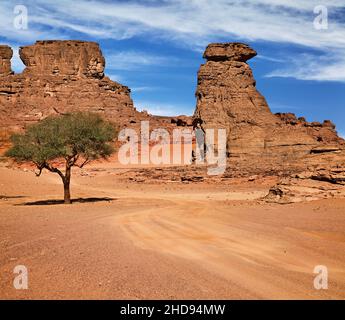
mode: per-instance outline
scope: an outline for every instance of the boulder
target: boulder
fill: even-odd
[[[245,62],[250,59],[257,55],[256,51],[251,48],[247,45],[242,43],[213,43],[208,45],[204,53],[203,57],[209,61],[234,61]]]

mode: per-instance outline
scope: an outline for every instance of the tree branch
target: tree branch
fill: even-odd
[[[60,178],[61,177],[64,181],[65,177],[61,171],[57,168],[53,167],[46,162],[44,162],[43,167],[44,168],[45,168],[51,172],[53,172],[59,174]]]
[[[90,162],[91,160],[87,157],[84,162],[79,165],[76,165],[80,168],[83,168],[86,164]]]
[[[79,158],[79,154],[78,154],[73,157],[71,163],[70,161],[70,166],[71,166],[75,165]]]
[[[43,164],[40,164],[36,162],[34,162],[34,163],[39,171],[40,172],[35,172],[35,174],[38,178],[40,176],[44,168]]]
[[[79,154],[74,154],[70,156],[66,156],[65,158],[66,162],[66,165],[70,167],[74,166],[76,162],[77,162],[79,158]]]

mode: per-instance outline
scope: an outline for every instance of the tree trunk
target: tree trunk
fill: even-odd
[[[64,203],[67,204],[71,204],[70,187],[70,186],[71,168],[68,166],[66,166],[66,170],[65,177],[63,181],[64,187]]]

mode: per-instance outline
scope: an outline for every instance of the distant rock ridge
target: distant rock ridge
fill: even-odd
[[[293,113],[282,113],[274,115],[270,110],[265,98],[258,92],[251,68],[246,62],[256,55],[256,51],[245,44],[239,43],[214,43],[207,46],[203,57],[208,60],[199,68],[196,94],[197,102],[194,117],[202,120],[204,128],[223,128],[227,130],[227,148],[230,156],[236,156],[252,154],[257,155],[274,156],[288,158],[297,158],[305,154],[309,154],[311,150],[324,144],[344,145],[344,140],[338,137],[333,124],[328,120],[323,123],[309,123],[303,118],[297,119]]]

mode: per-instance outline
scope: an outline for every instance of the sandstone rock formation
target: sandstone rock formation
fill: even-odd
[[[20,48],[20,57],[27,68],[20,74],[12,74],[10,60],[12,56],[12,49],[7,46],[0,46],[0,138],[7,139],[10,132],[21,130],[28,124],[38,121],[51,114],[64,113],[76,110],[97,112],[103,114],[106,118],[115,122],[122,126],[140,123],[140,120],[151,120],[151,116],[144,112],[139,112],[134,108],[128,87],[122,85],[110,79],[104,75],[105,61],[101,51],[97,43],[78,41],[38,41],[33,45]]]
[[[247,45],[240,43],[214,43],[207,46],[203,57],[209,61],[217,61],[215,62],[224,61],[234,61],[245,62],[250,59],[257,55],[256,51],[251,48]]]
[[[337,165],[329,168],[319,168],[314,171],[306,171],[281,180],[279,183],[271,188],[268,194],[264,199],[267,202],[275,202],[283,204],[305,201],[309,201],[323,199],[345,197],[345,167]]]
[[[256,155],[262,157],[277,155],[280,162],[287,156],[290,160],[309,153],[313,149],[325,144],[334,143],[335,145],[344,144],[343,140],[337,136],[334,125],[327,120],[323,124],[317,123],[308,123],[302,118],[298,119],[292,114],[280,114],[274,115],[270,110],[265,99],[256,89],[256,82],[253,76],[252,71],[246,61],[256,55],[255,51],[245,44],[237,43],[215,43],[208,46],[204,54],[207,62],[201,66],[198,75],[198,84],[196,92],[197,103],[194,117],[202,120],[204,129],[211,128],[225,128],[227,132],[227,146],[230,156]]]
[[[38,41],[33,45],[20,48],[20,57],[26,67],[24,71],[25,75],[52,75],[88,77],[93,78],[102,79],[104,75],[105,60],[100,49],[98,44],[93,42],[73,41]]]
[[[317,122],[307,122],[305,118],[301,117],[297,118],[294,113],[277,113],[275,114],[282,122],[282,123],[287,125],[287,128],[291,129],[291,127],[294,127],[301,131],[305,132],[314,139],[313,140],[318,142],[317,146],[312,149],[311,148],[311,152],[318,150],[324,150],[332,148],[330,145],[334,145],[333,149],[335,148],[337,149],[344,144],[344,140],[337,135],[336,128],[334,124],[329,120],[324,120],[323,123]]]
[[[193,119],[187,116],[170,117],[152,116],[145,112],[139,112],[134,108],[130,93],[130,89],[104,76],[105,60],[97,43],[78,41],[38,41],[33,45],[20,48],[20,57],[27,68],[20,74],[13,74],[10,61],[13,53],[9,46],[0,46],[0,147],[7,141],[9,133],[23,129],[28,124],[38,121],[51,114],[61,114],[75,110],[96,112],[117,123],[122,127],[129,126],[138,129],[142,120],[149,120],[151,129],[159,127],[170,130],[177,127],[193,127],[197,124],[204,128],[225,128],[227,132],[227,146],[229,154],[227,169],[222,176],[212,177],[217,183],[236,177],[254,180],[264,177],[282,177],[281,181],[272,188],[265,200],[283,203],[344,195],[345,141],[337,135],[334,124],[327,119],[322,123],[308,122],[302,117],[298,118],[292,113],[271,113],[264,97],[257,91],[251,69],[246,61],[254,57],[257,53],[247,45],[239,43],[211,44],[207,47],[204,56],[208,61],[200,67],[198,75],[197,104]],[[135,181],[155,180],[193,182],[211,180],[206,174],[206,166],[195,166],[152,168],[133,173]]]
[[[11,74],[12,74],[11,65],[11,59],[13,55],[13,53],[12,49],[8,46],[4,45],[0,45],[0,76],[5,76]]]
[[[295,166],[293,172],[283,172],[285,173],[277,184],[272,187],[267,195],[263,200],[267,202],[275,202],[283,204],[296,202],[330,198],[345,197],[345,150],[341,148],[329,145],[331,146],[314,149],[312,153],[295,162]]]
[[[256,52],[247,45],[239,43],[214,43],[207,47],[203,57],[208,61],[200,67],[198,74],[198,84],[196,92],[197,103],[194,115],[194,120],[200,123],[204,130],[208,128],[225,128],[227,132],[227,148],[229,156],[227,169],[223,177],[247,177],[254,175],[258,177],[271,176],[281,176],[280,182],[270,190],[264,201],[284,203],[341,196],[345,196],[344,178],[345,174],[345,141],[337,135],[334,124],[327,119],[323,123],[315,122],[308,122],[302,117],[298,118],[292,113],[281,113],[273,114],[270,110],[265,99],[256,89],[256,83],[251,70],[246,61],[255,56]]]

